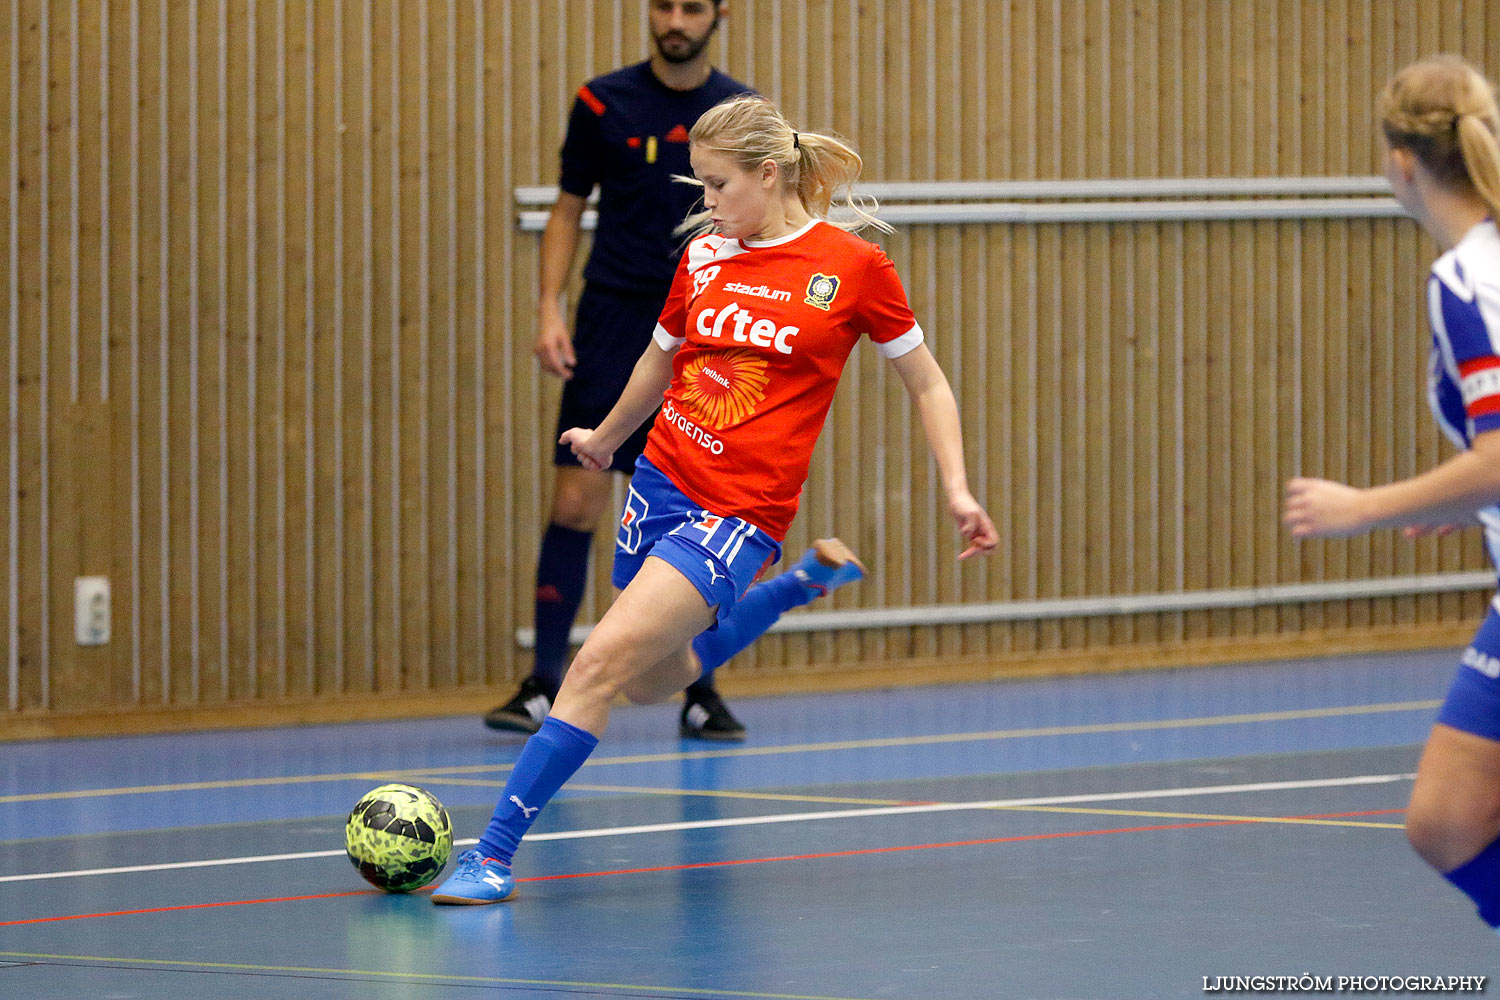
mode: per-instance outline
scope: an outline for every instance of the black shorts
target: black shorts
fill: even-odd
[[[665,297],[641,296],[586,284],[579,300],[574,327],[573,344],[576,360],[572,378],[564,384],[555,438],[570,427],[597,427],[619,399],[639,358],[651,342]],[[611,469],[629,474],[634,470],[636,459],[642,454],[653,419],[648,419],[615,451]],[[556,445],[554,460],[556,466],[577,466],[581,464],[566,445]]]

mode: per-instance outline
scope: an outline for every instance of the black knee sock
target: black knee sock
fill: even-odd
[[[535,663],[532,676],[555,691],[560,684],[568,661],[570,631],[575,621],[585,588],[592,533],[551,524],[544,535],[538,561],[535,612]]]

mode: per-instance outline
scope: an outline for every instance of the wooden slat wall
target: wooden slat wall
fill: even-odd
[[[0,736],[49,715],[301,703],[365,705],[506,685],[529,667],[513,631],[527,624],[557,392],[529,357],[537,266],[535,236],[516,231],[512,189],[551,182],[571,96],[585,78],[645,55],[642,0],[543,5],[477,0],[3,0],[0,4],[1,174],[6,339],[0,465],[7,708]],[[1276,523],[1280,483],[1298,471],[1368,482],[1413,474],[1443,455],[1421,388],[1426,337],[1418,290],[1433,247],[1407,220],[914,226],[885,241],[962,403],[974,478],[1007,539],[992,561],[959,567],[923,439],[897,383],[870,351],[858,352],[840,391],[788,549],[834,531],[855,542],[876,575],[830,601],[840,608],[1155,592],[1411,574],[1483,566],[1472,535],[1412,544],[1387,533],[1342,543],[1291,544]],[[718,64],[775,98],[803,128],[837,129],[864,153],[869,180],[1345,175],[1378,171],[1373,96],[1394,68],[1428,51],[1455,50],[1500,74],[1500,6],[1483,0],[1081,0],[1069,3],[738,0],[713,47]],[[1448,636],[1478,616],[1483,594],[1075,620],[770,637],[730,669],[729,680],[828,675],[879,665],[1116,659],[1133,649],[1186,657],[1217,643]],[[72,579],[103,573],[113,581],[113,641],[98,648],[73,644]],[[582,617],[591,621],[609,593],[602,572]]]

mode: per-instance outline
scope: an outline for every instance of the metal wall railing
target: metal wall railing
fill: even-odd
[[[1013,224],[1332,218],[1389,218],[1404,214],[1383,177],[1239,178],[1115,179],[1064,181],[897,182],[864,184],[855,187],[855,195],[873,198],[881,204],[877,216],[894,225],[947,224]],[[519,229],[524,232],[541,232],[557,192],[556,187],[518,187],[514,193]],[[598,222],[594,210],[584,212],[583,227],[591,231]]]
[[[839,611],[811,611],[788,614],[777,621],[768,632],[780,634],[880,628],[930,627],[1213,610],[1247,609],[1312,602],[1418,596],[1496,590],[1496,574],[1488,570],[1393,578],[1156,594],[1146,594]],[[532,628],[516,629],[516,642],[523,648],[534,648],[535,634]],[[569,636],[575,644],[583,643],[593,628],[588,624],[575,626]]]
[[[877,183],[858,185],[855,194],[879,199],[881,218],[895,225],[916,225],[1179,222],[1245,220],[1396,218],[1404,214],[1383,177],[1199,178]],[[1494,589],[1497,581],[1492,571],[1473,572],[1170,593],[1134,594],[843,611],[810,611],[785,617],[772,630],[779,633],[850,629],[924,627],[1103,616],[1253,608],[1280,604],[1377,598]],[[527,233],[541,231],[558,190],[553,186],[518,187],[514,193],[519,228]],[[528,649],[534,640],[531,628],[516,629],[517,642]],[[573,640],[581,642],[592,627],[583,624],[574,629]],[[584,214],[584,227],[592,228],[597,218],[590,210]],[[1136,201],[1082,199],[1151,199]]]

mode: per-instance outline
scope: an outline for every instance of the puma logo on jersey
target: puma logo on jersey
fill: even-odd
[[[705,559],[704,561],[711,575],[710,584],[716,584],[718,580],[724,577],[724,574],[719,573],[711,560]]]
[[[773,321],[755,316],[735,303],[730,303],[721,310],[705,309],[698,314],[696,328],[700,336],[710,339],[723,339],[727,336],[737,343],[748,343],[757,347],[772,347],[781,354],[790,355],[793,351],[791,340],[801,332],[799,327],[791,326],[777,327]]]
[[[540,807],[527,807],[521,799],[515,795],[511,795],[508,800],[514,804],[523,812],[523,818],[529,819],[535,813],[539,811]]]

